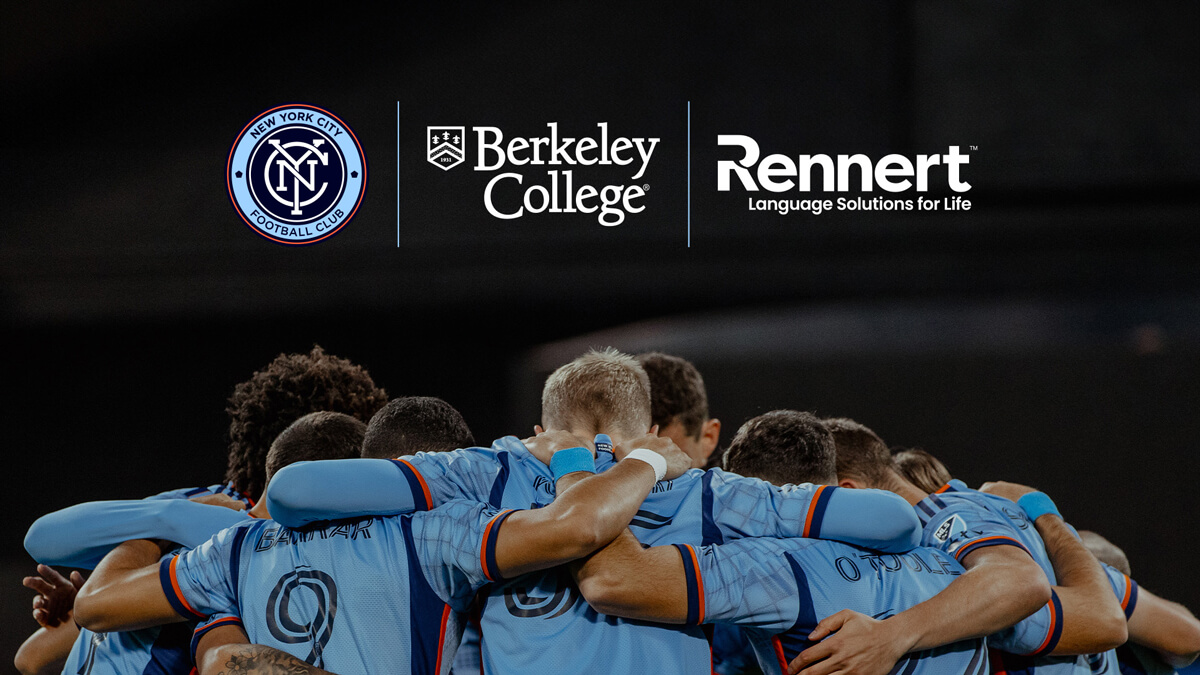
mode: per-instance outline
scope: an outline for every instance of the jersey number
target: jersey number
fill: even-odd
[[[332,576],[317,570],[296,570],[281,577],[269,596],[266,620],[271,636],[285,644],[312,643],[312,648],[305,661],[319,668],[323,667],[323,650],[330,638],[337,609],[337,588]],[[297,614],[307,618],[296,619],[293,614],[294,604],[302,608]]]

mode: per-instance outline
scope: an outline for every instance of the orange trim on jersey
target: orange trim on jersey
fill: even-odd
[[[698,613],[696,623],[698,625],[704,623],[705,615],[705,591],[699,563],[694,548],[688,544],[687,548],[691,558],[696,579],[698,609]]]
[[[493,532],[495,523],[503,516],[512,509],[499,512],[488,522],[481,540],[480,551],[480,564],[486,578],[490,581],[496,581],[493,570],[489,570],[488,559],[488,554],[489,540]]]
[[[432,499],[430,490],[425,480],[419,471],[408,461],[397,457],[396,461],[400,462],[407,466],[414,474],[421,486],[427,507],[432,510],[433,506]]]
[[[197,630],[209,630],[227,623],[234,623],[240,626],[242,623],[238,617],[234,616],[229,616],[217,620],[211,623],[202,626]]]
[[[1125,579],[1126,585],[1124,596],[1121,601],[1121,607],[1123,611],[1127,609],[1128,604],[1131,598],[1133,583],[1129,576],[1123,575]]]
[[[1029,551],[1019,541],[1011,537],[1000,535],[985,537],[969,541],[960,546],[954,555],[955,559],[958,560],[961,554],[969,549],[973,551],[979,548],[977,545],[984,542],[1001,540],[1011,542],[1022,550]]]
[[[178,599],[184,607],[197,616],[204,616],[194,609],[183,595],[177,579],[176,567],[179,557],[177,554],[171,561],[169,565],[169,575],[171,582],[173,591]]]
[[[1033,653],[1036,654],[1042,652],[1049,644],[1055,632],[1055,629],[1058,619],[1055,612],[1054,600],[1052,599],[1047,605],[1050,612],[1050,618],[1048,634],[1043,642]]]
[[[438,653],[434,673],[442,673],[442,662],[446,631],[451,610],[449,606],[445,604],[442,616],[439,636]]]
[[[784,674],[788,672],[788,666],[781,642],[778,636],[774,636],[772,640],[774,651],[780,665],[781,670]]]
[[[810,506],[806,518],[802,536],[809,537],[813,518],[817,506],[819,502],[821,493],[829,487],[821,484],[813,494],[810,501]]]
[[[935,494],[940,494],[944,493],[950,489],[951,485],[947,483],[935,491]]]

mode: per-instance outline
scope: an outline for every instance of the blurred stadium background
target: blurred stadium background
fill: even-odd
[[[1200,6],[1194,3],[858,2],[816,6],[535,2],[518,7],[449,5],[372,15],[325,4],[247,13],[240,4],[179,5],[131,1],[79,7],[12,5],[0,27],[5,235],[0,238],[0,337],[8,474],[0,558],[4,669],[33,624],[20,577],[34,570],[20,539],[37,515],[83,500],[128,497],[220,479],[224,465],[224,401],[234,385],[281,351],[305,351],[314,343],[366,366],[388,393],[440,395],[462,410],[479,440],[528,432],[536,421],[540,377],[589,346],[665,350],[695,360],[727,439],[748,416],[786,406],[860,418],[892,443],[925,447],[971,484],[1000,478],[1032,483],[1052,493],[1074,525],[1099,531],[1124,548],[1142,585],[1199,609],[1200,591],[1187,571],[1200,551],[1197,440],[1200,435],[1200,87]],[[544,219],[502,222],[481,216],[477,179],[462,175],[452,192],[424,161],[421,133],[427,124],[492,124],[534,135],[549,121],[584,129],[608,120],[628,134],[664,137],[649,174],[654,209],[616,228]],[[247,119],[289,100],[325,105],[353,126],[370,160],[370,185],[361,213],[340,235],[310,248],[284,248],[247,233],[228,204],[221,173],[230,144]],[[739,198],[715,194],[713,153],[717,133],[747,133],[774,152],[920,153],[971,144],[972,212],[929,216],[873,213],[748,217]],[[685,104],[693,108],[692,246],[686,249]]]

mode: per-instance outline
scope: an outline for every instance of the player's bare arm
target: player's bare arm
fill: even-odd
[[[1032,519],[1044,543],[1058,582],[1054,589],[1061,603],[1064,618],[1062,633],[1057,646],[1051,653],[1064,655],[1099,653],[1123,644],[1127,638],[1127,628],[1124,614],[1102,567],[1057,513],[1047,513]],[[1015,502],[1035,492],[1034,488],[1012,483],[996,482],[983,485],[981,491],[1007,498]]]
[[[990,634],[1014,624],[1038,610],[1050,600],[1050,586],[1043,571],[1025,551],[1012,546],[994,546],[974,550],[960,560],[967,571],[936,596],[884,621],[874,619],[848,610],[834,614],[819,622],[809,639],[819,643],[802,653],[788,665],[790,674],[819,675],[841,672],[885,675],[904,654]]]
[[[496,563],[502,575],[508,577],[550,567],[588,555],[612,541],[630,522],[658,479],[655,469],[645,461],[628,457],[601,475],[591,475],[584,471],[572,472],[560,477],[556,485],[557,496],[554,502],[545,508],[517,512],[505,520],[498,536],[496,548]],[[628,449],[639,448],[649,450],[662,458],[666,466],[665,478],[678,477],[690,467],[690,460],[670,439],[648,434],[622,444]],[[563,431],[551,431],[538,435],[543,444],[553,438],[556,447],[555,452],[584,446],[581,439]]]
[[[643,547],[630,530],[625,529],[614,541],[589,557],[575,562],[570,567],[580,592],[596,612],[626,618],[676,624],[685,623],[688,612],[686,573],[679,549],[672,546]]]
[[[96,632],[126,631],[185,620],[174,609],[166,598],[159,579],[159,560],[169,547],[170,543],[145,540],[133,540],[121,544],[104,558],[78,593],[75,602],[75,618],[79,625]]]
[[[1191,664],[1200,654],[1200,621],[1184,606],[1158,596],[1139,587],[1137,603],[1128,621],[1129,640],[1156,651],[1171,668],[1181,669]]]
[[[198,642],[196,650],[196,662],[199,675],[331,675],[326,671],[311,665],[291,655],[269,647],[250,643],[241,626],[231,625],[216,628],[204,634]]]

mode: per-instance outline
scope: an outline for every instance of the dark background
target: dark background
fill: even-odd
[[[967,6],[911,1],[810,4],[529,3],[516,8],[455,4],[370,15],[326,3],[247,13],[240,4],[170,5],[134,1],[73,9],[14,5],[0,28],[0,168],[5,226],[0,242],[0,329],[8,514],[0,531],[5,661],[33,625],[19,577],[34,569],[19,542],[37,515],[83,500],[128,497],[219,480],[224,467],[224,401],[234,385],[282,351],[306,351],[313,343],[363,364],[390,393],[440,395],[459,407],[480,439],[527,432],[536,420],[540,377],[589,346],[668,350],[696,360],[727,439],[746,417],[781,406],[854,416],[895,444],[924,446],[970,483],[1006,477],[1050,491],[1075,525],[1101,531],[1126,549],[1142,585],[1197,608],[1200,591],[1183,572],[1199,553],[1196,443],[1200,395],[1199,152],[1200,7],[1193,3],[989,2]],[[647,211],[611,229],[585,218],[493,220],[482,209],[483,175],[462,166],[444,173],[424,162],[425,125],[497,125],[510,135],[543,135],[550,120],[580,136],[609,121],[614,135],[662,137],[648,171]],[[278,246],[249,232],[230,207],[221,175],[232,138],[259,111],[293,100],[328,107],[354,129],[368,157],[371,181],[359,215],[337,236],[308,248]],[[964,173],[975,209],[959,214],[831,213],[819,217],[746,213],[743,193],[715,192],[716,134],[750,134],[769,153],[941,153],[950,145],[977,146]],[[692,246],[687,247],[687,102],[692,106]],[[619,171],[595,180],[629,182]]]

